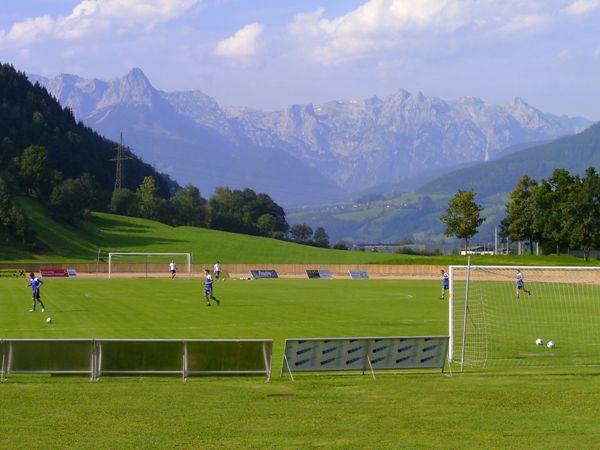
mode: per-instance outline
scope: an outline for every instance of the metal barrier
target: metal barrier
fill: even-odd
[[[449,336],[405,336],[403,337],[371,337],[286,339],[281,374],[288,372],[293,381],[293,372],[346,371],[363,371],[370,370],[373,377],[375,370],[428,369],[440,369],[443,373],[448,346]]]
[[[3,381],[9,374],[88,374],[91,380],[98,380],[101,375],[181,375],[184,380],[193,375],[242,374],[256,375],[263,374],[270,380],[272,361],[272,340],[189,340],[167,339],[160,340],[142,339],[6,339],[0,341],[1,367],[0,375]]]

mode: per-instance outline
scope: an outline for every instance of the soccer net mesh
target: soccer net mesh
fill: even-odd
[[[450,281],[449,325],[450,333],[450,359],[467,367],[531,367],[600,366],[600,267],[511,267],[475,266],[453,266],[449,269]],[[525,287],[517,297],[517,269],[522,272]],[[554,349],[547,346],[549,341],[556,343]]]
[[[149,277],[170,276],[170,263],[175,262],[177,273],[187,276],[191,274],[191,253],[144,253],[122,252],[112,252],[108,254],[108,270],[109,278],[126,275],[130,276]]]

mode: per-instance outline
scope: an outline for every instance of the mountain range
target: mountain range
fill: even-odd
[[[200,91],[164,92],[154,88],[141,69],[133,69],[122,78],[106,81],[62,74],[52,79],[30,74],[30,79],[43,85],[62,105],[70,108],[76,118],[109,138],[116,139],[123,131],[126,143],[139,156],[182,184],[193,183],[208,196],[216,186],[249,187],[260,192],[266,192],[285,207],[334,203],[367,192],[389,192],[418,186],[458,167],[494,159],[529,143],[544,142],[581,131],[590,125],[590,121],[581,117],[572,118],[544,113],[519,98],[504,106],[491,105],[472,97],[449,101],[401,90],[383,99],[375,97],[364,100],[339,100],[317,105],[293,105],[276,111],[263,111],[245,107],[222,107],[211,97]]]

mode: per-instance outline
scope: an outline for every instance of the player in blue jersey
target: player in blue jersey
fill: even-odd
[[[445,299],[445,294],[446,292],[449,288],[449,276],[447,272],[443,269],[441,270],[442,282],[442,291],[440,299],[443,300]]]
[[[220,302],[213,294],[213,280],[211,275],[209,269],[205,269],[204,293],[207,306],[211,306],[210,300],[214,300],[220,306]]]
[[[517,300],[520,296],[520,291],[526,292],[529,295],[531,295],[531,291],[525,288],[523,275],[520,270],[517,270],[516,279],[516,294]]]
[[[40,287],[43,283],[40,278],[36,278],[33,272],[30,275],[30,283],[26,286],[31,286],[32,290],[32,309],[28,310],[31,312],[35,312],[36,308],[36,302],[39,302],[41,306],[43,312],[45,312],[45,306],[41,299],[40,294]]]

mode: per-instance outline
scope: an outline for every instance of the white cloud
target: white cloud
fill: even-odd
[[[26,45],[41,39],[53,38],[67,40],[76,39],[99,33],[121,33],[129,31],[150,30],[159,24],[179,17],[190,10],[198,4],[200,0],[83,0],[76,5],[68,16],[55,18],[45,15],[15,23],[8,32],[0,33],[0,39],[22,45]]]
[[[548,24],[551,19],[545,4],[536,0],[431,0],[368,0],[360,7],[342,16],[330,19],[325,18],[325,10],[321,9],[296,15],[288,28],[290,35],[297,40],[298,46],[310,57],[324,64],[334,64],[382,50],[399,49],[434,41],[438,42],[454,34],[460,34],[467,39],[481,39],[483,34],[501,36],[510,33],[535,31]]]
[[[234,35],[219,42],[214,51],[216,55],[227,58],[246,60],[257,55],[260,49],[259,38],[263,32],[264,27],[260,24],[255,22],[247,25],[237,31]]]
[[[600,0],[576,0],[567,7],[563,9],[563,13],[564,12],[571,15],[579,16],[583,16],[588,14],[600,7]]]
[[[44,15],[36,18],[30,19],[20,22],[14,24],[9,32],[5,34],[5,37],[11,40],[20,42],[26,44],[35,41],[40,36],[51,34],[54,28],[54,21],[49,15]]]
[[[542,14],[529,14],[527,15],[520,15],[510,18],[502,28],[502,32],[509,33],[527,31],[535,31],[549,24],[550,20],[551,20],[549,16]]]

